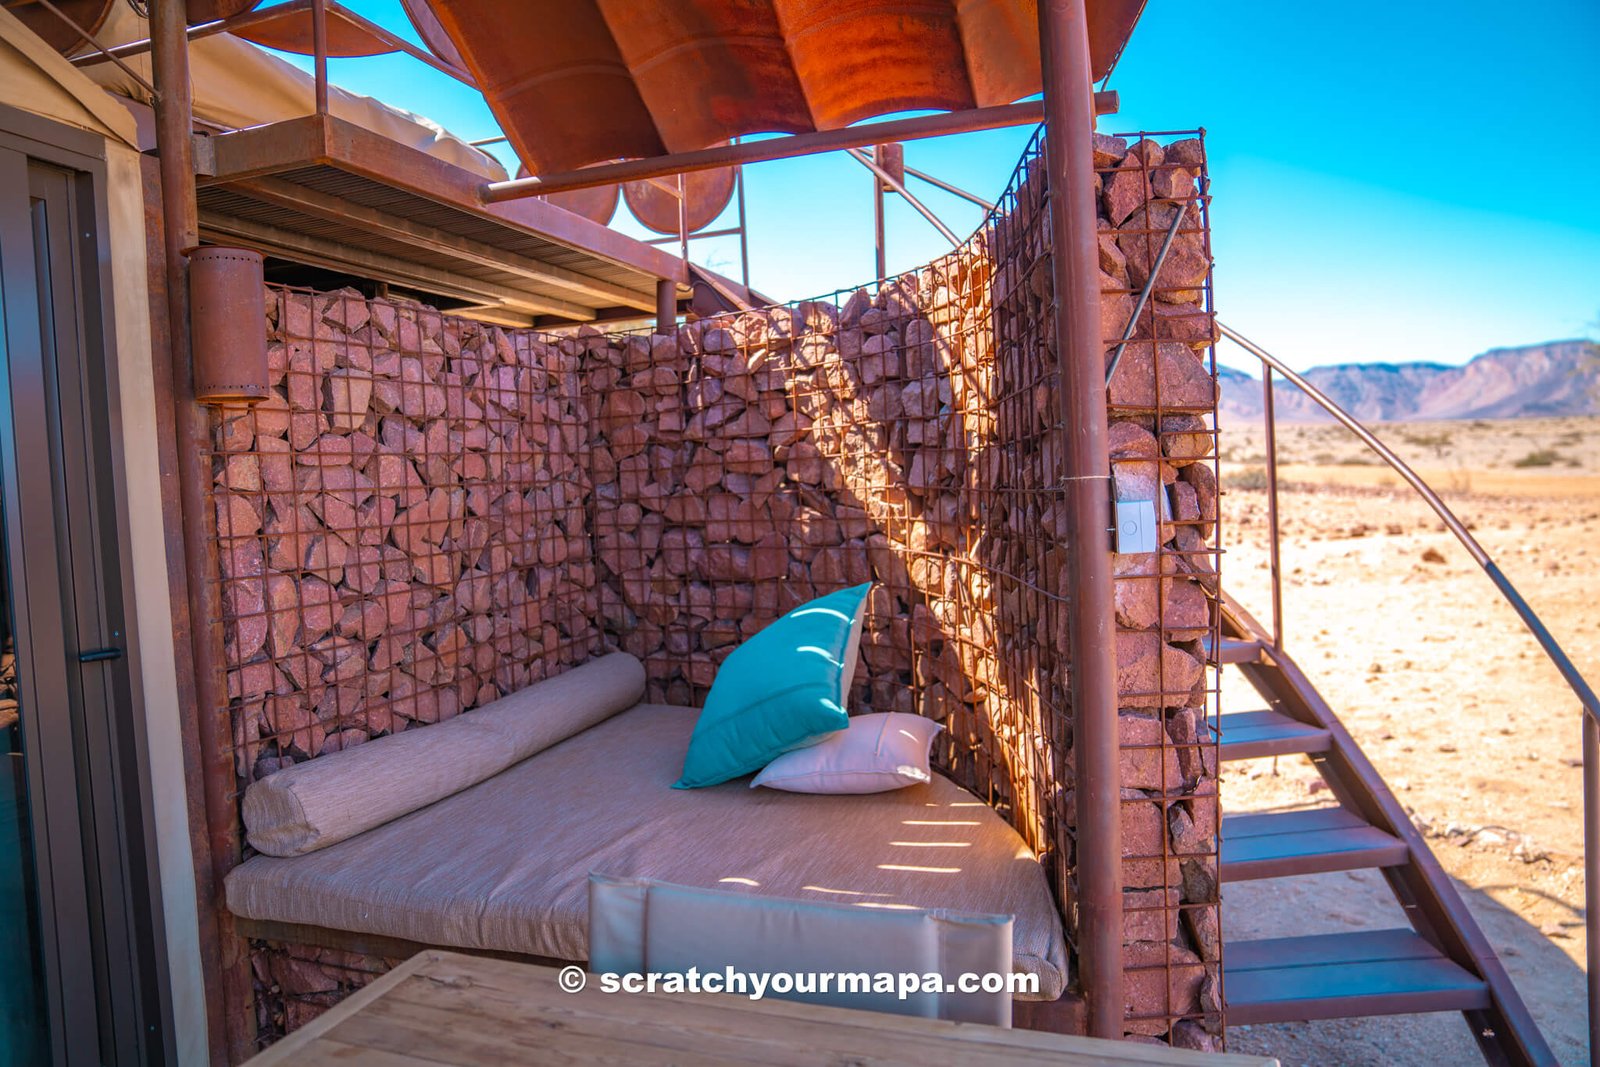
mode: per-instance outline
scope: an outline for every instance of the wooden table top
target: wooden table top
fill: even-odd
[[[249,1061],[255,1067],[277,1064],[418,1067],[429,1065],[582,1064],[649,1065],[789,1065],[793,1067],[869,1063],[877,1067],[932,1067],[939,1064],[1131,1067],[1156,1064],[1201,1067],[1276,1067],[1275,1059],[1235,1055],[1212,1055],[1160,1047],[968,1024],[725,994],[606,994],[593,981],[579,994],[561,990],[556,969],[430,949],[416,956]]]

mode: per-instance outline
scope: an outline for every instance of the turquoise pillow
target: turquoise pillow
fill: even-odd
[[[693,788],[715,785],[756,771],[780,755],[815,743],[849,725],[845,702],[856,665],[864,609],[871,582],[812,600],[778,619],[737,648],[720,667],[692,735],[682,775],[673,788]]]

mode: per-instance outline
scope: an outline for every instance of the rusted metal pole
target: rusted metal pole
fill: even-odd
[[[324,0],[311,0],[311,17],[313,44],[316,114],[327,115],[329,110],[327,12]]]
[[[738,221],[738,232],[740,247],[741,275],[742,283],[747,290],[750,282],[749,271],[749,263],[744,178],[744,169],[741,165],[736,172],[736,186]]]
[[[876,161],[871,153],[858,149],[851,149],[846,152],[861,163],[879,179],[877,186],[880,217],[882,212],[882,203],[886,190],[897,193],[955,247],[959,247],[965,242],[946,226],[939,217],[897,179]]]
[[[677,200],[678,234],[680,242],[680,258],[687,264],[689,257],[689,237],[687,223],[687,194],[684,175],[677,175],[675,193]]]
[[[331,6],[344,20],[357,26],[394,48],[475,89],[477,85],[470,74],[335,2],[329,0]],[[286,0],[277,4],[189,27],[186,35],[191,42],[224,33],[233,33],[261,23],[281,19],[288,15],[310,10],[311,0]],[[75,66],[83,67],[143,54],[151,49],[151,40],[143,39],[105,48],[71,59]],[[468,142],[476,147],[480,142]],[[502,137],[486,143],[506,139]],[[131,70],[123,68],[138,78]]]
[[[1136,329],[1140,316],[1150,299],[1163,266],[1186,214],[1187,204],[1180,204],[1149,271],[1148,277],[1128,317],[1122,336],[1110,355],[1105,376],[1106,386],[1110,387],[1127,347]]]
[[[206,527],[207,489],[211,479],[206,413],[194,399],[186,256],[199,241],[192,136],[192,94],[189,71],[184,0],[154,0],[151,4],[152,68],[158,93],[155,105],[171,359],[172,363],[180,502],[191,646],[208,854],[197,867],[197,891],[205,896],[208,908],[219,900],[223,877],[234,861],[236,818],[232,802],[232,760],[228,757],[227,730],[220,720],[227,707],[223,682],[220,588],[212,578],[215,546]],[[217,908],[221,977],[220,1003],[208,996],[208,1011],[222,1013],[222,1027],[234,1051],[249,1043],[250,1020],[245,1018],[249,977],[242,943],[234,934],[226,911]]]
[[[490,203],[673,174],[789,158],[892,141],[903,141],[1031,124],[1041,121],[1045,109],[1040,101],[1024,102],[888,121],[740,143],[682,153],[587,167],[574,171],[486,184],[481,191],[484,201]],[[1112,112],[1116,106],[1116,93],[1094,94],[1100,114]]]
[[[97,39],[77,22],[49,0],[35,0],[70,29],[73,33],[94,50],[92,54],[115,63],[121,70],[154,96],[154,86],[119,57],[99,44]],[[14,5],[9,4],[3,5],[9,8]]]
[[[1275,356],[1219,321],[1217,331],[1263,362],[1266,382],[1274,370],[1303,392],[1384,460],[1432,509],[1514,609],[1578,699],[1583,710],[1584,809],[1587,951],[1588,955],[1590,1060],[1597,1067],[1600,1063],[1600,963],[1600,699],[1538,615],[1461,520],[1436,493],[1403,459],[1333,400]]]
[[[1280,534],[1277,448],[1273,370],[1269,364],[1263,367],[1263,396],[1267,477],[1266,482],[1269,535],[1269,562],[1272,608],[1272,636],[1274,649],[1281,650],[1283,646],[1281,545]]]
[[[875,168],[868,168],[874,170],[872,177],[872,191],[874,215],[875,278],[881,280],[886,276],[886,234],[885,201],[881,179],[875,172]]]
[[[657,325],[655,332],[659,334],[669,334],[675,332],[677,325],[677,309],[676,282],[671,279],[657,279],[656,286]]]
[[[1600,1067],[1600,727],[1593,715],[1583,714],[1582,755],[1583,761],[1586,928],[1589,1057],[1590,1067]]]
[[[923,171],[907,165],[904,169],[906,174],[913,176],[944,191],[964,199],[989,211],[993,211],[996,205],[992,202]]]
[[[1113,593],[1110,473],[1103,342],[1100,336],[1100,290],[1092,140],[1095,112],[1084,0],[1043,0],[1039,3],[1055,313],[1065,451],[1064,483],[1070,535],[1067,557],[1072,598],[1068,642],[1077,818],[1078,960],[1090,1036],[1121,1038],[1124,1032],[1124,984],[1121,819]]]

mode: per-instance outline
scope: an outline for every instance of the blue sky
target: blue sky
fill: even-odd
[[[1206,127],[1212,181],[1216,300],[1220,318],[1298,366],[1361,360],[1460,362],[1488,348],[1600,333],[1600,4],[1587,0],[1412,2],[1373,0],[1334,6],[1247,0],[1201,6],[1152,1],[1109,85],[1121,93],[1122,114],[1100,120],[1106,132]],[[797,298],[868,281],[873,273],[870,176],[842,153],[755,165],[746,169],[752,285],[779,299]],[[333,60],[334,81],[434,119],[469,140],[500,132],[481,97],[407,57]],[[991,199],[1002,189],[1031,130],[1017,129],[906,144],[907,162]],[[889,271],[909,270],[949,245],[906,204],[889,200]],[[978,225],[981,209],[925,185],[914,189],[961,236]],[[694,257],[736,277],[738,249],[731,240],[708,240],[694,245]],[[398,0],[345,0],[353,9],[410,36]],[[642,234],[623,208],[613,226]]]

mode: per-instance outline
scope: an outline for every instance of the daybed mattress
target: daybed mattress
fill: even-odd
[[[692,709],[641,704],[598,724],[466,790],[341,843],[295,858],[253,857],[226,876],[226,904],[237,916],[390,936],[437,946],[490,949],[571,960],[587,958],[587,878],[591,871],[790,898],[856,903],[864,907],[925,907],[1014,916],[1015,969],[1040,978],[1038,999],[1055,999],[1064,991],[1067,959],[1060,921],[1040,865],[1012,828],[986,805],[947,779],[886,793],[852,796],[806,795],[749,788],[746,780],[695,790],[673,790],[698,712]]]

